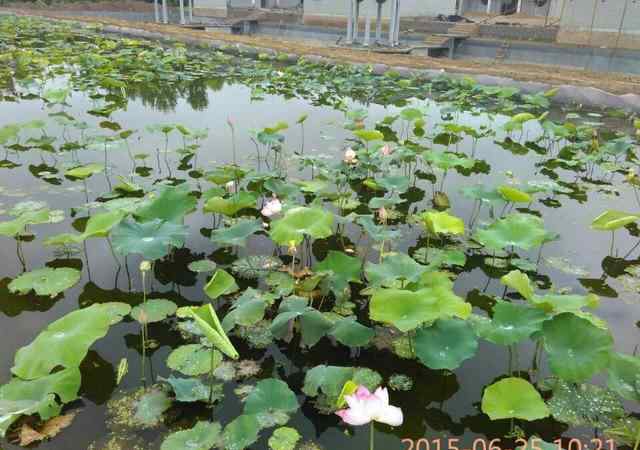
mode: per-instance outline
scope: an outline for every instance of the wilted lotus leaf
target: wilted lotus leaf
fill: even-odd
[[[424,327],[417,330],[414,343],[416,356],[426,366],[434,370],[443,369],[452,370],[460,366],[463,361],[472,357],[476,352],[478,347],[476,335],[473,330],[467,322],[459,319],[439,319],[429,327]]]
[[[541,419],[549,416],[550,412],[537,390],[527,381],[521,378],[510,377],[501,380],[485,388],[482,400],[481,409],[486,414],[493,420],[516,418],[531,421]]]
[[[159,219],[155,219],[142,223],[130,219],[122,222],[113,229],[112,234],[114,247],[117,252],[122,255],[126,255],[134,253],[141,254],[146,260],[153,260],[161,258],[167,255],[170,247],[181,247],[184,243],[188,234],[188,230],[186,226],[170,222],[166,222]]]
[[[297,245],[301,243],[305,235],[307,235],[314,239],[326,238],[332,234],[333,214],[329,211],[316,207],[296,207],[286,211],[284,217],[273,222],[272,221],[270,235],[274,242],[280,245],[289,245],[293,244]]]
[[[164,440],[161,446],[161,450],[182,450],[186,449],[193,450],[209,450],[217,446],[221,438],[221,424],[202,421],[198,421],[192,428],[172,433]]]
[[[74,285],[80,280],[81,272],[75,269],[69,268],[58,268],[56,269],[47,267],[22,274],[7,285],[11,293],[19,292],[22,296],[34,290],[37,295],[44,296],[48,296],[52,298]]]

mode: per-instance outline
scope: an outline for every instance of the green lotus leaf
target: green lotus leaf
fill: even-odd
[[[192,262],[188,265],[188,270],[199,273],[204,272],[211,272],[215,271],[217,267],[216,263],[208,259],[205,259]]]
[[[162,420],[162,415],[171,405],[171,400],[163,390],[157,389],[153,389],[143,394],[136,404],[135,415],[134,413],[133,420],[137,423],[147,427],[152,427],[158,425]]]
[[[394,289],[379,289],[375,290],[371,299],[369,316],[372,320],[393,325],[401,331],[406,332],[418,328],[421,324],[431,323],[439,319],[458,317],[464,319],[469,317],[472,307],[453,292],[451,286],[442,284],[413,291]]]
[[[352,133],[356,136],[366,142],[369,142],[384,139],[384,135],[380,131],[376,130],[356,130]]]
[[[251,219],[244,219],[227,228],[218,229],[214,229],[211,235],[211,241],[223,245],[235,246],[235,245],[244,247],[247,242],[247,238],[259,231],[263,230],[262,221]]]
[[[505,185],[497,187],[497,190],[504,199],[506,201],[514,203],[530,203],[532,199],[531,195],[527,193],[513,187]]]
[[[312,368],[306,372],[302,392],[311,397],[316,397],[321,393],[325,395],[330,399],[337,400],[346,382],[350,380],[359,385],[363,385],[372,391],[382,383],[382,377],[376,372],[366,368],[346,367],[320,365]]]
[[[324,260],[315,264],[314,269],[317,272],[328,272],[327,281],[330,289],[338,296],[342,294],[349,286],[349,283],[361,283],[361,279],[362,265],[360,259],[356,257],[351,257],[342,252],[330,250]]]
[[[492,420],[507,419],[515,418],[530,421],[542,419],[550,415],[549,410],[536,388],[527,381],[521,378],[509,377],[501,380],[487,387],[484,392],[481,405],[482,412],[488,415]]]
[[[177,310],[177,306],[175,303],[165,299],[150,299],[145,302],[133,308],[130,314],[135,320],[141,323],[152,323],[159,322],[174,314]]]
[[[419,264],[412,258],[405,254],[397,253],[387,254],[380,264],[367,263],[365,266],[365,273],[371,287],[382,286],[395,286],[399,280],[403,284],[417,282],[422,274],[426,272],[427,267]]]
[[[231,181],[238,180],[242,180],[247,172],[247,170],[235,165],[226,165],[224,166],[220,166],[207,173],[206,178],[209,181],[218,185],[223,185]]]
[[[217,269],[205,287],[204,290],[208,297],[214,300],[221,296],[230,294],[236,292],[239,288],[232,275],[222,269]]]
[[[165,379],[159,376],[159,381],[163,381],[170,385],[174,393],[176,401],[185,402],[208,401],[209,399],[211,390],[209,385],[205,385],[200,378],[180,378],[171,376]]]
[[[553,394],[548,404],[551,413],[556,420],[575,426],[586,426],[592,428],[607,428],[613,425],[617,420],[626,416],[624,408],[615,393],[607,389],[592,384],[577,384],[556,379],[551,382]]]
[[[230,217],[235,215],[240,211],[244,209],[256,207],[257,196],[254,192],[240,191],[229,198],[217,197],[212,197],[205,203],[204,208],[205,212],[222,214]]]
[[[141,222],[152,221],[158,219],[169,222],[181,223],[186,215],[195,209],[198,200],[190,193],[188,184],[182,184],[177,186],[166,186],[160,191],[158,195],[135,212],[136,218]]]
[[[528,300],[533,298],[535,293],[531,282],[528,276],[524,273],[518,270],[514,270],[501,277],[501,282],[505,285],[515,290],[524,298]]]
[[[436,271],[445,266],[455,266],[464,267],[466,263],[466,256],[464,251],[454,248],[446,249],[422,247],[415,251],[412,256],[418,262],[426,265],[428,271]]]
[[[441,212],[435,211],[426,211],[420,215],[426,228],[432,233],[437,235],[442,234],[460,235],[464,234],[465,226],[463,220],[455,216],[451,215],[445,211]]]
[[[222,429],[220,424],[203,421],[198,421],[192,428],[172,433],[166,437],[161,446],[161,450],[182,450],[186,449],[193,450],[209,450],[217,446],[221,438],[221,433]]]
[[[30,209],[19,207],[18,208],[14,207],[10,212],[11,215],[17,216],[16,218],[10,221],[0,222],[0,236],[13,237],[23,232],[26,226],[39,224],[60,222],[56,218],[59,212],[58,210],[52,211],[45,207],[47,205],[34,205],[35,207]]]
[[[103,172],[105,168],[104,165],[96,163],[92,163],[80,166],[70,169],[65,172],[65,176],[78,179],[85,179],[95,174]]]
[[[599,303],[599,297],[594,294],[581,295],[575,294],[548,294],[541,296],[535,295],[528,300],[537,307],[548,313],[557,314],[564,312],[570,312],[578,315],[584,307],[593,309],[598,307]]]
[[[62,406],[57,400],[58,397],[62,404],[71,402],[77,399],[81,383],[81,374],[78,367],[71,367],[30,381],[15,378],[0,387],[0,405],[4,405],[0,414],[0,437],[4,437],[7,430],[21,415],[38,414],[43,421],[61,414]]]
[[[259,381],[246,399],[244,409],[244,414],[252,414],[271,413],[275,411],[280,411],[288,414],[294,412],[299,408],[299,404],[295,394],[290,389],[286,383],[281,380],[271,378]]]
[[[543,326],[543,336],[544,348],[548,355],[549,365],[552,372],[564,380],[572,382],[581,382],[589,379],[608,365],[613,347],[613,338],[609,332],[595,326],[590,322],[571,313],[562,313],[545,322]]]
[[[294,184],[300,187],[300,191],[305,192],[312,193],[316,194],[323,191],[327,189],[330,185],[328,181],[321,179],[317,178],[313,180],[296,180]]]
[[[112,231],[113,244],[115,249],[120,255],[126,255],[134,253],[141,254],[146,260],[155,260],[166,256],[169,252],[169,247],[181,247],[184,243],[188,234],[188,228],[183,225],[170,222],[166,222],[159,219],[152,220],[142,223],[130,219],[123,221],[115,227]]]
[[[118,210],[103,212],[90,217],[86,224],[84,231],[81,235],[82,240],[95,237],[106,237],[113,227],[120,223],[126,213]]]
[[[476,185],[463,188],[460,190],[463,196],[471,199],[476,200],[487,203],[494,203],[503,200],[503,198],[499,192],[495,189],[488,189],[483,185]]]
[[[243,414],[234,419],[233,421],[227,424],[223,432],[223,441],[225,450],[242,450],[250,446],[257,441],[259,432],[261,428],[257,415],[251,415]]]
[[[211,304],[206,304],[199,307],[192,307],[187,310],[190,317],[194,319],[197,325],[211,344],[213,346],[232,359],[238,359],[239,355],[235,348],[227,336],[218,318],[216,313]]]
[[[315,239],[326,238],[332,234],[333,214],[326,210],[316,207],[296,207],[286,211],[284,217],[275,221],[271,225],[270,235],[274,242],[280,245],[289,245],[293,244],[297,245],[301,243],[305,235]]]
[[[445,369],[452,370],[457,368],[464,361],[474,356],[478,347],[476,335],[467,322],[459,319],[445,319],[437,321],[429,327],[424,327],[417,330],[414,341],[415,351],[417,357],[424,365],[434,370]]]
[[[640,215],[613,210],[607,210],[594,219],[591,225],[591,229],[606,231],[613,231],[640,220]]]
[[[288,427],[281,427],[276,429],[268,441],[269,448],[272,450],[294,450],[298,442],[302,437],[295,429]]]
[[[0,127],[0,144],[5,144],[11,140],[15,139],[19,136],[20,130],[20,126],[16,124],[8,124]]]
[[[514,213],[496,221],[484,229],[480,229],[474,234],[474,239],[486,247],[492,250],[498,251],[510,246],[521,248],[527,250],[537,247],[549,239],[549,233],[545,231],[542,219],[534,215],[518,213]]]
[[[285,338],[289,332],[289,324],[294,320],[299,320],[302,338],[302,342],[309,347],[313,346],[332,328],[333,324],[326,316],[317,310],[307,305],[307,299],[298,297],[291,297],[281,303],[279,309],[279,313],[273,321],[270,327],[271,332],[274,337],[281,339]]]
[[[81,279],[81,272],[75,269],[69,268],[58,268],[56,269],[47,267],[24,273],[9,283],[8,287],[9,291],[13,293],[17,292],[21,295],[25,295],[33,289],[38,296],[48,296],[52,298],[73,286]]]
[[[233,303],[222,322],[222,327],[227,333],[237,325],[251,327],[264,318],[265,311],[267,306],[265,299],[261,296],[259,292],[249,288],[237,299]]]
[[[374,330],[359,323],[355,317],[345,317],[335,322],[328,334],[344,345],[351,347],[362,347],[367,345],[375,335]]]
[[[410,182],[409,178],[403,175],[395,175],[393,176],[385,176],[378,179],[377,181],[385,190],[389,192],[394,192],[394,198],[396,194],[401,194],[407,191],[410,186]]]
[[[491,321],[483,322],[479,322],[476,326],[478,333],[482,338],[499,345],[512,345],[527,339],[533,334],[541,330],[543,321],[547,318],[546,314],[538,309],[523,305],[506,302],[502,301],[498,301],[493,308],[493,316]]]
[[[423,155],[425,160],[429,163],[444,171],[447,171],[456,167],[470,169],[475,165],[475,161],[469,158],[460,156],[451,152],[445,152],[429,151]]]
[[[194,376],[210,373],[222,362],[223,356],[219,351],[204,346],[199,344],[188,344],[175,348],[169,355],[167,359],[167,366],[173,370],[180,372],[185,375]]]
[[[106,335],[111,325],[120,322],[124,316],[130,312],[130,306],[125,303],[110,303],[94,304],[89,307],[73,311],[53,322],[43,331],[27,346],[20,348],[15,355],[14,365],[10,371],[26,381],[46,376],[56,367],[74,368],[79,366],[93,343]]]
[[[633,401],[640,402],[640,357],[616,353],[612,355],[608,370],[608,387],[625,399]]]

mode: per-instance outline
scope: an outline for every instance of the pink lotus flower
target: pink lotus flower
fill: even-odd
[[[359,386],[354,394],[345,396],[349,408],[335,412],[349,425],[358,426],[364,425],[373,421],[387,424],[391,426],[400,426],[403,422],[403,414],[401,409],[395,406],[389,405],[389,398],[387,389],[379,387],[373,394],[364,386]]]
[[[381,149],[380,152],[382,156],[387,156],[391,155],[392,151],[392,150],[389,144],[385,144]]]
[[[344,154],[343,161],[348,164],[356,164],[357,162],[357,155],[355,151],[351,148],[348,148],[345,152]]]
[[[281,212],[282,208],[282,204],[277,197],[273,197],[273,199],[267,202],[262,209],[261,212],[264,216],[269,217],[277,214]]]

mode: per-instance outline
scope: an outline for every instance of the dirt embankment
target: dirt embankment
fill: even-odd
[[[491,61],[456,60],[418,56],[391,54],[382,54],[373,52],[329,47],[321,44],[298,40],[294,41],[265,36],[232,35],[223,32],[191,30],[175,25],[168,25],[145,22],[123,20],[105,17],[75,16],[68,11],[86,11],[86,3],[81,10],[79,4],[71,4],[56,7],[56,11],[46,8],[29,8],[13,6],[0,9],[24,15],[34,15],[51,18],[73,20],[89,23],[97,23],[161,33],[176,40],[182,37],[190,39],[224,41],[230,43],[238,43],[260,48],[268,48],[281,52],[302,55],[319,55],[339,61],[372,64],[385,64],[389,66],[436,70],[473,75],[486,75],[509,78],[520,81],[535,82],[557,85],[589,86],[615,94],[640,94],[640,76],[617,73],[600,73],[562,67],[527,64],[508,64]],[[153,8],[153,4],[147,4],[140,2],[126,2],[118,4],[120,8]],[[108,5],[112,8],[118,8],[117,4],[110,2],[102,2],[93,5]],[[61,13],[61,8],[67,12]]]

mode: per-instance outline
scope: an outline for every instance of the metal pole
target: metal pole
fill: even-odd
[[[349,9],[347,17],[347,32],[346,43],[348,44],[352,44],[353,40],[353,13],[354,7],[353,3],[358,0],[350,0],[349,7]]]
[[[396,16],[395,21],[396,23],[394,29],[394,41],[395,45],[399,45],[400,23],[400,0],[394,0],[396,3]]]
[[[516,12],[518,15],[521,11],[522,5],[522,0],[518,0],[517,6],[517,10]],[[549,0],[549,4],[551,1],[552,0]]]
[[[367,15],[365,19],[365,33],[363,45],[367,48],[370,44],[370,36],[371,26],[370,17],[367,13]]]
[[[154,10],[155,22],[158,23],[160,22],[160,16],[158,0],[154,0]]]
[[[486,12],[488,15],[491,14],[492,8],[492,0],[488,0],[487,3],[487,10]]]
[[[377,3],[376,29],[376,36],[375,40],[376,44],[380,43],[382,39],[382,1],[378,0]]]
[[[390,7],[391,9],[389,21],[389,45],[393,47],[394,46],[395,26],[395,16],[396,0],[391,0],[391,4]]]
[[[164,24],[167,24],[168,22],[168,15],[167,4],[167,0],[162,0],[162,19]]]
[[[179,8],[180,20],[180,24],[184,25],[186,22],[185,17],[184,4],[184,0],[179,0]]]
[[[355,11],[353,24],[354,30],[354,42],[358,43],[359,35],[359,16],[360,2],[359,0],[355,0]]]
[[[189,0],[189,21],[190,23],[193,22],[193,14],[194,4],[194,0]]]

